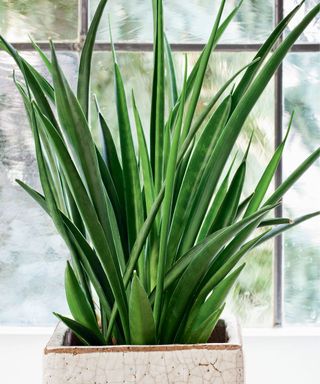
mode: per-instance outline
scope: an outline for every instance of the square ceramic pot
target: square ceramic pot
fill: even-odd
[[[241,337],[237,323],[232,320],[220,320],[208,343],[204,344],[188,345],[130,346],[113,346],[97,347],[73,346],[69,331],[61,322],[57,327],[44,352],[44,365],[43,384],[121,384],[125,383],[164,384],[204,383],[209,384],[244,384],[244,370]]]

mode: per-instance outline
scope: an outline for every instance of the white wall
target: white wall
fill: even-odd
[[[309,329],[293,330],[244,330],[244,343],[247,371],[247,384],[320,384],[320,329]],[[0,384],[41,384],[42,350],[48,339],[51,331],[47,329],[37,330],[29,330],[27,335],[24,330],[9,330],[1,329],[0,334]]]

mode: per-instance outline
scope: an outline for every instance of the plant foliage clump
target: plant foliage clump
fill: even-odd
[[[319,11],[320,5],[314,7],[282,42],[279,38],[301,4],[282,20],[259,50],[253,60],[229,79],[200,112],[196,113],[209,59],[225,30],[239,10],[240,4],[223,20],[225,0],[222,0],[210,37],[194,67],[189,72],[186,58],[183,83],[178,88],[171,50],[164,33],[162,0],[153,0],[154,22],[154,67],[150,119],[150,135],[146,139],[134,93],[132,97],[134,123],[129,117],[126,92],[116,54],[113,49],[114,77],[120,144],[116,143],[97,102],[95,107],[101,131],[101,142],[94,142],[89,116],[91,95],[90,91],[91,63],[96,34],[107,0],[101,0],[90,27],[81,55],[76,93],[72,90],[59,64],[53,42],[50,58],[33,42],[35,48],[48,69],[52,82],[48,81],[17,52],[4,38],[0,38],[0,47],[14,58],[25,81],[13,80],[23,99],[34,138],[36,155],[43,192],[38,192],[21,181],[16,181],[50,216],[70,251],[71,261],[67,263],[65,278],[66,297],[73,319],[56,314],[78,337],[85,345],[126,344],[206,343],[224,308],[226,297],[245,265],[240,261],[248,251],[293,226],[318,214],[313,212],[294,221],[270,216],[282,197],[320,155],[319,147],[270,195],[266,196],[280,161],[289,131],[273,155],[251,195],[243,197],[249,146],[237,168],[232,160],[232,151],[247,117],[288,51]],[[133,130],[138,138],[138,151],[134,147]]]

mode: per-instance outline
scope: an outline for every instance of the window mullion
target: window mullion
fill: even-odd
[[[79,3],[79,23],[78,34],[79,42],[82,42],[86,35],[87,35],[89,23],[89,0],[80,0]]]
[[[283,251],[283,235],[276,236],[274,247],[274,327],[281,327],[283,323],[283,267],[284,262]],[[275,132],[275,149],[279,146],[283,138],[283,66],[281,63],[275,75]],[[284,11],[283,6],[283,0],[275,0],[275,21],[277,25],[283,18]],[[283,164],[281,159],[275,177],[275,189],[282,183],[283,177]],[[283,207],[282,202],[275,210],[275,217],[281,217],[283,212]],[[279,42],[280,44],[283,39],[281,35]]]

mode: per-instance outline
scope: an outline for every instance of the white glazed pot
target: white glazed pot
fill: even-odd
[[[202,384],[244,384],[244,369],[241,337],[239,327],[234,320],[221,320],[212,335],[210,342],[204,344],[188,345],[128,346],[110,346],[100,347],[68,346],[66,340],[68,336],[68,329],[60,322],[44,351],[44,365],[43,384],[122,384],[126,383],[153,384],[183,384],[187,383]]]

